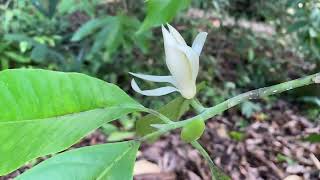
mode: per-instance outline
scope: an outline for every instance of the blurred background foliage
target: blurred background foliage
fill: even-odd
[[[169,73],[165,65],[162,35],[159,25],[169,22],[179,30],[190,44],[198,31],[205,31],[209,33],[201,59],[201,69],[198,80],[207,82],[207,88],[201,91],[199,97],[201,101],[209,105],[215,104],[229,97],[248,90],[270,85],[319,71],[320,41],[320,2],[313,0],[199,0],[195,1],[187,0],[75,0],[0,0],[0,51],[1,69],[26,67],[41,68],[63,71],[74,71],[88,74],[116,84],[138,99],[144,104],[150,107],[159,107],[178,94],[158,98],[144,97],[131,92],[129,71],[165,75]],[[304,113],[308,114],[313,119],[317,119],[319,115],[318,109],[320,105],[319,93],[313,85],[302,89],[285,93],[288,99],[306,109]],[[269,98],[256,102],[244,103],[239,109],[246,119],[259,110],[261,104],[267,104],[272,102],[275,98]],[[121,121],[123,129],[128,131],[132,128],[132,124]],[[106,131],[117,132],[114,127],[105,127]],[[145,87],[155,87],[154,83],[147,83]],[[135,113],[134,119],[138,119],[140,115]],[[121,136],[132,136],[131,132]],[[113,141],[118,139],[112,136]]]

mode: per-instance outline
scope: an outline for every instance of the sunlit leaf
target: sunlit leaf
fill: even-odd
[[[89,180],[93,179],[100,180],[131,180],[133,177],[133,168],[137,153],[140,143],[135,141],[123,142],[106,144],[91,146],[65,152],[51,158],[41,163],[18,177],[17,180],[33,180],[37,179],[56,180],[68,180],[72,179],[81,180]]]
[[[152,27],[161,25],[171,21],[178,13],[180,11],[187,8],[192,0],[149,0],[145,3],[147,3],[147,14],[138,32],[137,33],[139,34],[151,28]]]
[[[137,111],[141,106],[115,85],[78,73],[66,73],[43,70],[31,69],[17,69],[13,70],[7,70],[0,72],[0,168],[0,175],[6,174],[21,166],[28,161],[34,158],[61,151],[71,146],[89,133],[103,124],[118,118],[131,112]]]

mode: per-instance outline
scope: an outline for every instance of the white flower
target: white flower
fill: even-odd
[[[199,68],[199,57],[203,47],[205,41],[207,36],[207,32],[200,32],[196,37],[191,47],[187,45],[185,41],[178,31],[174,28],[168,24],[167,24],[169,31],[162,25],[162,32],[164,40],[164,44],[166,64],[172,76],[157,76],[141,74],[133,73],[129,73],[138,78],[150,81],[157,82],[167,82],[173,85],[150,90],[141,90],[133,78],[131,84],[132,88],[137,92],[144,95],[149,96],[160,96],[168,94],[176,91],[180,92],[183,97],[187,99],[190,99],[194,97],[196,93],[196,79],[198,74]]]

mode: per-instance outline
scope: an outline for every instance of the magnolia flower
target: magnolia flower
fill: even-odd
[[[166,82],[171,84],[173,86],[168,86],[150,90],[141,90],[134,79],[132,79],[131,84],[132,88],[137,92],[144,95],[149,96],[160,96],[168,94],[176,91],[181,93],[182,96],[187,99],[190,99],[194,97],[196,93],[196,79],[198,74],[199,68],[199,57],[206,39],[207,33],[205,32],[200,32],[196,37],[191,47],[187,45],[185,41],[178,31],[174,28],[168,24],[167,24],[169,31],[162,25],[162,32],[164,40],[165,58],[166,64],[172,76],[157,76],[141,74],[133,73],[129,73],[138,78],[150,81],[157,82]]]

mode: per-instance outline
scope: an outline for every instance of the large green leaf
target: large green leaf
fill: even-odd
[[[147,14],[138,32],[138,34],[149,29],[149,28],[163,24],[169,22],[176,16],[178,12],[186,8],[190,4],[191,0],[148,0],[147,3]]]
[[[66,73],[43,70],[21,69],[7,70],[0,72],[0,171],[0,175],[6,174],[14,170],[22,165],[26,162],[37,157],[58,152],[67,148],[78,141],[90,132],[105,123],[111,121],[131,112],[136,111],[142,107],[119,88],[115,85],[78,73]]]
[[[136,156],[140,143],[135,141],[126,141],[128,142],[113,143],[86,147],[73,150],[60,154],[41,163],[17,178],[17,180],[43,180],[41,179],[50,180],[68,180],[72,179],[79,180],[131,180],[133,177],[133,168]]]

